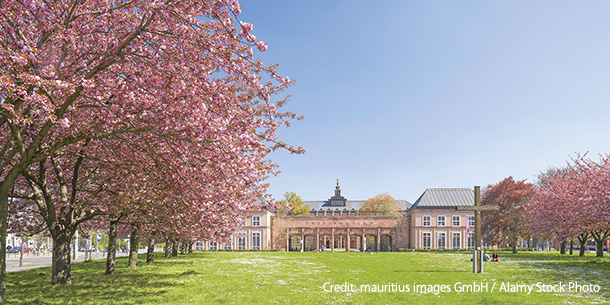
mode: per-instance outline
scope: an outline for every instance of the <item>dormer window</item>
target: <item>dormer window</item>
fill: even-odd
[[[335,188],[335,195],[331,197],[328,201],[328,205],[331,206],[340,206],[345,207],[346,205],[346,201],[347,201],[345,197],[341,196],[341,190],[340,188],[338,178],[337,180],[337,184]]]
[[[252,226],[259,226],[261,225],[260,220],[261,222],[261,217],[258,215],[254,215],[252,218]]]
[[[343,206],[344,204],[343,205],[343,200],[330,200],[330,205],[333,206]]]

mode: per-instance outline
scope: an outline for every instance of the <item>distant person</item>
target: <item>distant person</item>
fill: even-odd
[[[494,251],[492,255],[492,260],[496,262],[499,261],[499,256],[495,250]]]
[[[485,251],[484,250],[483,259],[486,263],[487,262],[491,260],[487,252]]]

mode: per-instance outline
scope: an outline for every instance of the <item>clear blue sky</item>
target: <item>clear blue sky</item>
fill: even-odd
[[[336,178],[340,179],[343,195],[349,199],[366,199],[382,192],[413,202],[426,188],[483,186],[497,182],[508,176],[534,181],[537,173],[551,166],[563,166],[570,156],[587,151],[596,159],[598,153],[610,153],[610,1],[395,1],[241,0],[243,11],[240,20],[254,24],[253,34],[270,45],[268,51],[259,55],[265,62],[280,64],[279,71],[297,81],[287,92],[293,97],[286,109],[304,115],[306,119],[279,133],[283,141],[304,147],[307,151],[303,156],[278,151],[270,157],[280,165],[281,175],[270,179],[272,196],[279,199],[285,191],[294,191],[306,200],[323,200],[332,196]]]

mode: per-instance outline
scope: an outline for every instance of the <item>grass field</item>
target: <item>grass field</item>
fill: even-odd
[[[105,261],[87,262],[73,265],[73,286],[50,286],[50,267],[7,274],[8,304],[257,304],[318,304],[322,303],[343,304],[533,304],[573,304],[610,303],[610,258],[566,256],[555,253],[520,253],[516,255],[501,252],[501,261],[485,263],[485,274],[472,274],[469,253],[436,253],[408,252],[367,254],[354,252],[346,253],[199,252],[190,255],[165,259],[158,256],[153,265],[143,265],[136,270],[124,268],[127,264],[126,258],[118,259],[116,275],[104,276]],[[583,285],[599,285],[600,292],[569,291],[569,282]],[[369,285],[370,290],[392,284],[399,285],[402,291],[391,292],[392,287],[385,286],[386,292],[361,292],[361,285]],[[343,285],[352,284],[355,292],[326,292],[334,285]],[[515,288],[509,284],[524,284],[534,288],[530,291],[499,291],[502,287]],[[552,286],[558,290],[560,281],[566,292],[545,292],[539,290]],[[484,289],[478,292],[457,292],[463,287],[467,289],[475,285]],[[407,285],[410,292],[404,291]]]

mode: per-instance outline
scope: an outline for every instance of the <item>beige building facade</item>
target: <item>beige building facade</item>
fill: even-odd
[[[398,200],[400,211],[399,216],[362,216],[357,213],[364,200],[348,200],[342,196],[338,181],[334,196],[325,201],[305,201],[311,208],[309,216],[289,216],[279,217],[267,210],[252,212],[239,232],[233,235],[229,243],[221,244],[210,242],[201,242],[194,245],[197,250],[270,250],[293,251],[391,251],[411,249],[463,249],[474,248],[474,213],[470,211],[457,211],[456,206],[474,206],[474,190],[467,188],[429,188],[412,204],[403,200]]]
[[[411,244],[409,248],[418,249],[459,249],[474,248],[474,240],[473,236],[474,228],[474,215],[465,211],[459,211],[449,208],[431,208],[429,209],[422,208],[418,209],[414,209],[410,215],[412,220],[412,225],[410,237]]]
[[[268,250],[272,249],[271,239],[272,233],[271,225],[274,214],[267,210],[262,210],[250,213],[239,231],[231,236],[229,242],[225,243],[221,243],[206,241],[197,242],[194,246],[195,250]]]

